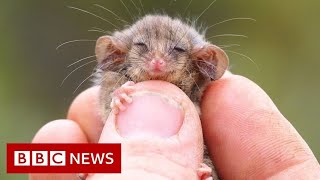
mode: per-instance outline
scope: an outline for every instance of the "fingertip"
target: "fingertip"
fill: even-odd
[[[268,95],[256,84],[250,80],[242,76],[229,74],[221,79],[210,84],[204,94],[204,97],[202,103],[202,110],[206,116],[208,112],[215,115],[224,115],[226,110],[233,110],[230,112],[235,113],[239,112],[239,114],[231,114],[238,116],[243,116],[242,112],[243,113],[248,113],[256,109],[270,109],[276,111],[278,110]]]
[[[92,142],[97,142],[98,140],[103,127],[103,123],[100,116],[99,109],[99,95],[100,87],[98,86],[94,86],[84,91],[77,96],[72,103],[70,107],[66,118],[74,121],[78,123],[81,128],[85,133],[87,136],[89,141]]]
[[[95,86],[84,91],[77,96],[72,103],[69,109],[67,117],[69,118],[67,119],[79,119],[79,116],[86,116],[86,118],[93,119],[96,117],[95,113],[97,112],[93,111],[94,107],[98,105],[98,96],[100,88],[101,87]]]
[[[76,122],[69,120],[56,120],[48,123],[41,128],[36,134],[32,141],[32,143],[87,143],[88,141],[84,133]]]
[[[64,119],[60,119],[62,120],[58,120],[52,121],[43,126],[36,134],[32,141],[32,143],[88,143],[86,136],[82,130],[76,122],[70,120]],[[54,179],[65,180],[75,180],[77,179],[75,174],[67,174],[65,173],[61,174],[57,173],[48,173],[50,174],[44,173],[32,173],[34,174],[29,174],[29,179],[34,180],[50,180]]]

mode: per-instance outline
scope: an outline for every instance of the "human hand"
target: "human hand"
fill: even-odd
[[[55,143],[122,142],[127,147],[124,154],[122,174],[98,174],[92,175],[88,179],[108,179],[156,178],[197,179],[197,169],[202,159],[201,155],[202,145],[200,122],[190,101],[176,87],[166,84],[160,84],[156,83],[143,83],[140,87],[146,86],[152,90],[171,97],[180,97],[180,101],[184,108],[184,113],[178,108],[160,104],[158,98],[142,97],[135,99],[133,104],[125,111],[120,114],[117,123],[115,123],[114,116],[110,116],[103,130],[103,125],[96,110],[98,109],[97,96],[99,88],[95,87],[88,90],[78,96],[70,108],[68,119],[75,120],[58,120],[49,123],[39,130],[33,141],[35,143]],[[205,140],[221,179],[264,179],[268,178],[281,179],[313,179],[320,178],[320,168],[318,163],[308,146],[292,126],[280,113],[267,95],[255,84],[240,76],[228,75],[209,86],[204,96],[202,106],[202,123]],[[53,175],[43,174],[35,174],[30,176],[33,179],[55,178],[60,179],[76,179],[75,175],[57,174]],[[162,121],[152,121],[153,117],[159,117]],[[141,141],[132,139],[137,136],[142,137]],[[153,111],[155,102],[159,111]],[[145,116],[152,110],[152,117]],[[115,124],[117,124],[119,131],[114,131]],[[151,109],[146,98],[153,104]],[[183,115],[185,113],[190,115],[188,117]],[[177,133],[179,138],[174,139]]]
[[[92,88],[84,92],[76,98],[71,106],[68,115],[68,119],[74,120],[59,120],[51,122],[40,129],[32,142],[36,143],[86,143],[90,142],[107,143],[122,143],[122,174],[89,174],[88,179],[161,179],[164,177],[178,179],[198,179],[197,170],[202,162],[203,146],[203,138],[200,120],[193,104],[185,94],[177,87],[169,83],[165,82],[150,81],[141,83],[135,85],[136,92],[141,95],[134,96],[132,104],[127,106],[127,110],[118,114],[116,119],[114,114],[110,115],[104,126],[98,112],[99,108],[98,99],[99,87]],[[52,174],[35,174],[30,176],[33,179],[76,179],[76,175]]]

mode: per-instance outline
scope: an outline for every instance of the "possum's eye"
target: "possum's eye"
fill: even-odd
[[[141,42],[137,42],[137,43],[132,44],[139,49],[141,50],[139,51],[147,52],[148,51],[148,47],[145,43]]]
[[[141,42],[138,42],[133,44],[136,46],[144,47],[148,47],[147,46],[145,43]]]
[[[175,46],[173,49],[178,52],[181,53],[186,52],[186,50],[181,47]]]

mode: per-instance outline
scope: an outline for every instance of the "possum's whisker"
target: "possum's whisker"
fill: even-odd
[[[144,9],[143,2],[142,4],[141,0],[139,0],[140,5],[142,9],[143,14],[146,14]]]
[[[120,71],[119,69],[117,73],[119,73],[124,69],[127,67],[122,67],[121,69],[120,67]]]
[[[233,53],[243,57],[247,59],[253,63],[256,67],[259,72],[260,70],[260,69],[258,65],[257,65],[255,61],[252,60],[249,56],[242,54],[241,53],[229,50],[224,50],[227,52]]]
[[[66,6],[69,8],[77,10],[91,15],[104,21],[108,23],[114,27],[118,29],[119,29],[119,27],[113,24],[113,23],[106,19],[102,17],[88,11],[75,7],[71,6]]]
[[[68,68],[78,63],[91,58],[96,57],[96,55],[91,55],[93,56],[88,56],[78,60],[71,64],[67,66]]]
[[[98,83],[98,84],[102,84],[102,82],[103,82],[109,77],[103,77]],[[122,67],[121,69],[120,67],[120,71],[119,69],[117,73],[121,73],[119,72],[126,68],[127,67]]]
[[[135,62],[131,61],[131,62],[136,64],[137,65],[141,65],[139,66],[145,65],[141,62]]]
[[[130,23],[126,21],[118,15],[109,9],[103,6],[98,4],[95,4],[93,5],[101,8],[107,11],[116,17],[116,19],[121,21],[127,24],[128,24]]]
[[[216,45],[222,49],[224,48],[235,47],[235,46],[240,47],[240,45],[238,44],[231,44],[227,45]]]
[[[107,69],[111,66],[115,64],[116,63],[118,62],[112,61],[108,61],[101,64],[98,64],[97,68],[102,70]]]
[[[132,20],[133,20],[133,15],[130,11],[126,5],[123,1],[124,0],[120,0],[120,1],[125,8],[129,15]]]
[[[97,32],[105,34],[107,32],[99,30],[95,29],[89,29],[88,32]]]
[[[211,39],[217,37],[238,37],[249,38],[247,36],[238,34],[218,34],[220,35],[215,35],[208,38],[206,39]]]
[[[176,0],[170,0],[169,5],[170,6],[171,6],[178,1]]]
[[[115,89],[120,81],[124,78],[126,74],[123,74],[115,84],[113,88],[114,89]]]
[[[143,77],[141,76],[142,74],[142,70],[140,69],[138,69],[138,73],[137,73],[136,77]]]
[[[60,85],[60,88],[68,78],[69,76],[70,78],[70,74],[71,75],[76,71],[83,67],[88,65],[94,62],[96,62],[96,60],[95,60],[88,62],[84,64],[83,64],[80,66],[76,68],[67,75],[63,80]]]
[[[255,19],[251,18],[246,18],[241,17],[237,18],[233,18],[227,19],[222,21],[209,26],[208,28],[207,26],[207,30],[208,30],[217,25],[225,23],[230,21],[239,20],[244,20],[257,21]]]
[[[130,57],[130,61],[132,62],[136,62],[134,61],[138,62],[143,61],[141,57],[137,58],[133,57]]]
[[[130,63],[134,63],[138,65],[143,65],[145,63],[143,61],[139,60],[130,60]]]
[[[217,0],[213,0],[208,7],[204,9],[202,13],[195,19],[195,22],[198,21],[199,18],[212,6],[216,1]]]
[[[188,4],[183,13],[183,15],[186,13],[193,1],[194,0],[190,0]]]
[[[103,29],[98,27],[92,27],[92,29],[100,30],[103,31],[107,31]]]
[[[140,10],[133,1],[134,0],[130,0],[131,2],[134,6],[140,15]]]
[[[74,91],[73,94],[79,89],[82,85],[83,84],[89,79],[94,76],[97,72],[95,72],[93,73],[82,81],[77,87]]]
[[[200,93],[200,91],[201,91],[199,86],[195,80],[192,76],[192,75],[188,69],[188,67],[185,68],[185,69],[189,74],[189,76],[193,81],[197,87]]]
[[[103,29],[96,27],[92,27],[92,29],[87,30],[90,31],[99,32],[107,34],[107,31]]]
[[[61,47],[67,44],[77,42],[96,42],[96,40],[82,39],[75,39],[77,40],[72,40],[64,42],[57,46],[56,49],[57,50]]]
[[[139,69],[138,74],[137,78],[138,77],[141,77],[146,78],[145,74],[149,74],[145,71],[147,70],[141,69]],[[147,79],[144,80],[151,80],[151,76],[147,76]]]

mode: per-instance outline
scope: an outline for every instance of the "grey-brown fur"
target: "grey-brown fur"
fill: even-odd
[[[111,93],[127,81],[139,82],[153,79],[166,81],[176,85],[183,90],[194,103],[196,107],[200,110],[199,105],[203,91],[212,80],[219,79],[227,68],[228,62],[228,58],[222,50],[206,41],[203,35],[197,32],[195,28],[182,22],[181,20],[161,15],[148,15],[138,21],[133,25],[121,31],[114,32],[113,36],[104,36],[97,41],[96,52],[99,64],[97,80],[98,84],[101,85],[101,109],[104,120],[110,112]],[[154,75],[150,73],[146,65],[149,59],[151,59],[155,56],[159,56],[166,60],[167,65],[165,71],[161,74]],[[209,156],[206,156],[204,161],[213,167]]]

